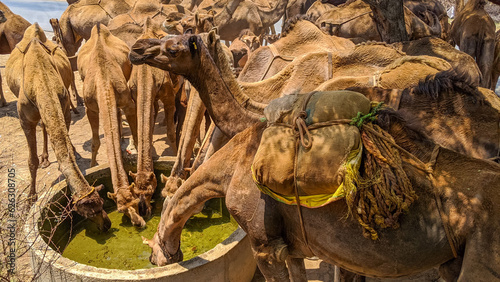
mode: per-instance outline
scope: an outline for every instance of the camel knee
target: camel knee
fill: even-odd
[[[275,261],[280,262],[285,262],[289,255],[288,248],[283,239],[279,238],[257,248],[256,255],[257,260]]]

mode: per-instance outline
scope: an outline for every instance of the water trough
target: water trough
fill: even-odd
[[[74,213],[70,220],[58,221],[57,216],[67,204],[69,192],[65,181],[61,181],[43,194],[31,209],[24,228],[27,235],[28,244],[33,245],[30,249],[31,264],[34,272],[38,274],[37,281],[189,281],[251,281],[255,271],[256,265],[251,252],[249,240],[244,231],[239,227],[226,239],[210,250],[187,261],[161,267],[156,267],[148,269],[124,270],[100,268],[79,263],[63,256],[57,250],[59,246],[65,246],[69,239],[71,227],[76,225],[82,218]],[[104,184],[106,180],[110,183],[110,171],[108,165],[104,165],[87,170],[85,177],[89,183],[97,185],[103,183],[107,188],[100,191],[101,197],[107,199],[106,194],[111,185]],[[155,173],[160,180],[160,173],[168,174],[175,160],[171,157],[161,157],[155,164]],[[53,228],[51,240],[54,244],[48,245],[46,237],[39,234],[45,234]],[[113,202],[105,200],[105,208],[114,206]],[[159,189],[163,186],[159,183]]]

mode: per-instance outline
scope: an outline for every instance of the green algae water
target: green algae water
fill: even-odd
[[[80,263],[102,268],[128,270],[149,268],[156,267],[149,262],[151,250],[148,246],[142,243],[141,236],[151,239],[156,231],[160,220],[160,212],[155,212],[152,218],[148,220],[145,229],[137,228],[131,224],[129,219],[121,213],[115,211],[108,213],[113,226],[106,232],[102,233],[98,231],[92,223],[86,221],[76,227],[73,232],[71,241],[63,252],[63,256]],[[216,213],[208,217],[200,213],[190,218],[184,227],[181,237],[181,249],[184,255],[184,260],[188,260],[211,249],[231,235],[239,227],[233,218]]]

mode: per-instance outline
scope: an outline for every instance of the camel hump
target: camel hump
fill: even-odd
[[[48,40],[47,39],[45,34],[43,30],[39,25],[39,24],[35,22],[35,23],[28,27],[25,31],[24,35],[22,39],[16,46],[21,52],[25,53],[27,48],[28,48],[33,38],[37,38],[40,42],[40,43],[46,47],[46,51],[49,53],[53,53],[54,51],[58,46],[54,43]]]
[[[102,24],[98,22],[92,29],[91,32],[91,37],[95,37],[93,38],[100,37],[105,38],[105,39],[111,35],[110,31],[109,30],[105,25],[100,25]]]

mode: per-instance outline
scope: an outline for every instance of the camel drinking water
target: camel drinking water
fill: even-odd
[[[113,188],[115,192],[107,195],[117,203],[119,212],[125,213],[131,220],[133,224],[141,227],[145,226],[145,221],[140,215],[140,195],[137,195],[133,185],[129,185],[127,175],[123,166],[120,143],[121,137],[121,113],[119,109],[124,111],[131,129],[134,140],[137,140],[137,127],[136,106],[130,94],[127,82],[131,72],[131,65],[127,58],[129,48],[124,42],[110,34],[109,30],[103,25],[98,24],[93,27],[90,39],[82,46],[78,58],[79,73],[82,77],[84,97],[87,115],[92,129],[92,153],[91,166],[97,165],[96,158],[100,144],[99,135],[99,121],[103,124],[107,148],[108,161],[110,165]]]
[[[69,138],[68,132],[71,119],[69,108],[70,103],[68,93],[69,81],[72,74],[70,63],[63,51],[56,45],[46,39],[45,35],[39,25],[35,23],[26,30],[23,38],[12,52],[6,64],[6,79],[10,89],[18,98],[17,106],[21,125],[28,141],[29,155],[28,161],[31,177],[30,196],[36,199],[36,173],[39,163],[36,146],[36,124],[41,121],[50,138],[61,172],[65,176],[72,193],[72,209],[81,215],[96,222],[99,228],[104,231],[110,228],[111,223],[106,213],[103,209],[103,200],[98,193],[102,186],[92,187],[86,181],[76,163],[75,156],[75,150]]]

